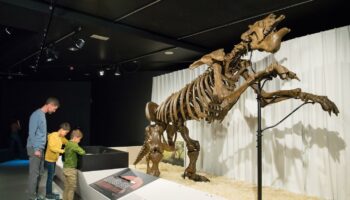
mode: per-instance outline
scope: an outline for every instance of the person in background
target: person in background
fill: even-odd
[[[65,177],[64,184],[64,189],[63,200],[72,200],[74,199],[74,195],[75,189],[77,186],[77,169],[78,155],[85,155],[85,151],[78,145],[83,136],[83,133],[78,129],[74,129],[71,134],[70,141],[66,144],[65,149],[64,158],[65,156],[64,163],[63,172]]]
[[[22,143],[20,136],[20,132],[21,128],[20,121],[17,119],[13,119],[10,123],[10,140],[9,145],[10,143],[10,149],[11,153],[14,158],[21,158],[25,155],[24,154]]]
[[[48,172],[46,186],[46,199],[60,199],[59,194],[53,193],[52,189],[52,185],[54,174],[55,176],[55,171],[56,163],[58,159],[60,154],[64,153],[64,150],[62,149],[62,145],[67,143],[68,141],[65,137],[70,130],[70,124],[66,122],[65,122],[60,125],[60,129],[56,132],[53,132],[48,135],[48,141],[45,156],[45,165],[47,169]]]
[[[45,113],[51,114],[54,113],[60,105],[58,99],[53,97],[49,97],[44,105],[40,108],[36,110],[31,114],[29,122],[29,132],[27,142],[27,153],[29,157],[29,170],[28,191],[29,199],[33,200],[39,200],[44,199],[38,193],[39,185],[41,176],[44,172],[44,157],[43,152],[45,148],[47,136],[47,127]]]

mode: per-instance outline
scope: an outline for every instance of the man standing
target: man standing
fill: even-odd
[[[38,191],[40,180],[40,178],[44,171],[44,151],[46,143],[47,137],[47,127],[45,114],[47,113],[51,114],[55,112],[59,107],[59,103],[58,99],[53,97],[49,97],[46,101],[45,105],[33,112],[30,117],[29,124],[29,135],[27,141],[27,151],[29,158],[29,174],[28,191],[30,200],[39,200],[44,199],[39,196]]]

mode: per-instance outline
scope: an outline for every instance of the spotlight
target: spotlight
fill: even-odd
[[[68,49],[71,51],[77,51],[81,49],[82,49],[85,44],[85,40],[81,39],[79,39],[75,41],[73,45],[74,46],[69,47]]]
[[[81,49],[85,44],[85,40],[81,39],[78,39],[75,44],[77,48]]]
[[[45,50],[46,56],[46,60],[47,62],[51,62],[57,59],[58,59],[58,52],[56,51],[52,48],[46,48]]]
[[[121,74],[119,68],[120,67],[117,67],[114,73],[115,76],[120,76]]]
[[[8,35],[11,35],[12,34],[12,30],[8,27],[7,28],[6,26],[5,31]]]
[[[175,53],[172,51],[165,51],[164,54],[167,55],[173,55]]]
[[[101,70],[98,71],[99,76],[102,76],[100,77],[104,76],[105,72],[105,71],[101,69]]]
[[[46,61],[49,62],[53,61],[53,58],[51,56],[51,49],[49,48],[47,48],[45,49]]]

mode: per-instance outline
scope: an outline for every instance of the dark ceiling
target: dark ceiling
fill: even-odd
[[[262,1],[248,0],[240,1],[227,0],[207,1],[171,0],[105,0],[101,1],[91,0],[0,0],[0,78],[7,79],[18,79],[77,80],[90,80],[97,77],[97,70],[105,69],[107,77],[113,77],[113,71],[118,67],[123,74],[144,71],[170,71],[186,68],[190,63],[206,53],[223,47],[228,51],[235,43],[239,42],[240,34],[246,30],[248,25],[272,12],[276,14],[285,14],[287,18],[282,25],[293,29],[284,39],[289,39],[342,26],[349,25],[349,8],[344,0],[266,0]],[[86,43],[80,50],[76,51],[67,50],[78,39],[83,39]],[[47,63],[47,53],[51,52],[44,49],[56,51],[57,59]],[[48,32],[42,53],[40,49],[44,36],[44,30],[48,26]],[[106,41],[90,38],[94,34],[110,38]],[[54,4],[53,14],[50,21],[50,4]],[[172,51],[173,55],[166,55],[165,51]]]

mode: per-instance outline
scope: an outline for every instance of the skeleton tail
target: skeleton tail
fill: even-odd
[[[138,155],[133,164],[135,165],[142,160],[145,155],[149,152],[149,148],[147,144],[145,143],[147,142],[145,142],[142,147],[141,150],[140,150]]]

